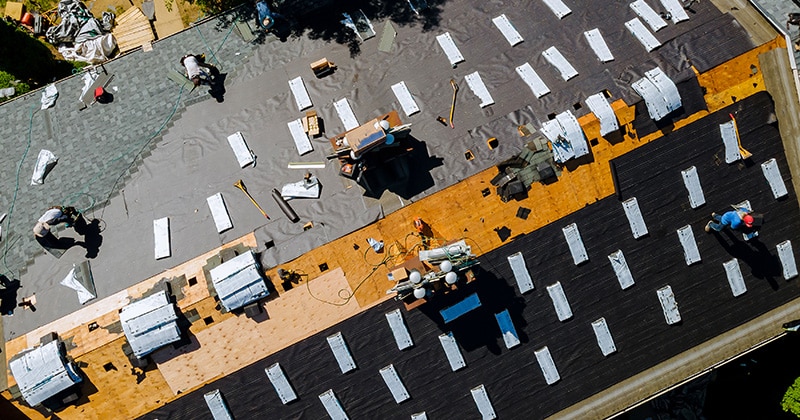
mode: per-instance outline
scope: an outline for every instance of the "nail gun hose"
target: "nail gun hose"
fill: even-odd
[[[272,196],[280,208],[290,221],[295,222],[299,221],[299,217],[288,203],[277,189],[272,189]]]

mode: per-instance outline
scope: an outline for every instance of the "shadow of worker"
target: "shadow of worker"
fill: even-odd
[[[73,238],[67,237],[60,238],[55,236],[52,232],[48,232],[43,236],[35,235],[36,241],[46,250],[57,257],[60,257],[65,251],[79,243]]]
[[[224,96],[226,92],[225,81],[227,77],[227,73],[220,73],[214,66],[212,73],[213,78],[209,83],[209,87],[208,94],[213,98],[219,103],[224,102]]]
[[[84,237],[84,242],[81,244],[86,250],[85,258],[91,259],[96,258],[103,240],[101,232],[105,229],[101,227],[101,220],[96,218],[87,223],[85,218],[82,215],[76,218],[74,226],[73,225],[75,232]]]
[[[0,275],[0,314],[5,315],[12,314],[17,306],[17,297],[18,291],[21,287],[20,281],[16,279],[10,281],[5,275]]]

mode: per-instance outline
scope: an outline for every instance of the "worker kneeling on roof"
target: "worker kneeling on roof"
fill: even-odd
[[[79,214],[74,207],[53,206],[44,213],[37,221],[33,229],[33,232],[38,241],[46,240],[52,238],[51,228],[61,223],[66,223],[68,227],[72,225]]]
[[[187,77],[191,80],[195,87],[199,86],[204,81],[207,83],[211,84],[216,73],[216,69],[212,66],[205,63],[204,55],[199,55],[187,54],[181,58],[180,63],[185,69]]]
[[[729,211],[721,215],[712,212],[712,220],[708,222],[705,228],[706,233],[712,230],[719,232],[723,230],[725,227],[729,227],[731,230],[740,231],[751,229],[754,227],[755,220],[751,213],[745,209],[741,208]]]

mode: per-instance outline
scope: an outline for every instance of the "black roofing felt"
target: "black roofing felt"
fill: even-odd
[[[484,306],[444,326],[437,310],[453,302],[444,299],[403,314],[416,346],[399,352],[383,314],[401,305],[391,300],[145,415],[144,419],[211,418],[201,394],[219,388],[236,418],[327,418],[317,395],[332,388],[351,418],[409,418],[410,414],[426,410],[429,419],[480,417],[468,390],[483,383],[500,418],[543,418],[764,313],[800,295],[795,280],[784,281],[774,245],[788,238],[799,245],[800,215],[795,194],[775,201],[759,165],[774,156],[788,186],[789,173],[776,124],[771,124],[773,105],[769,95],[762,92],[614,160],[622,199],[636,196],[650,234],[637,240],[633,238],[620,201],[613,195],[530,234],[518,236],[506,245],[482,256],[478,280],[462,297],[476,289]],[[728,204],[746,199],[766,218],[759,242],[745,243],[732,235],[705,234],[702,229],[711,211],[725,211]],[[729,120],[729,113],[735,113],[744,145],[753,155],[752,162],[726,165],[718,125]],[[283,406],[262,370],[275,362],[280,363],[300,398]],[[359,368],[342,376],[324,337],[341,330]],[[537,289],[520,297],[506,256],[522,251]],[[461,347],[468,367],[452,373],[436,336],[452,330]],[[691,210],[680,171],[691,166],[697,167],[707,204]],[[396,405],[378,372],[380,368],[393,363],[412,399]],[[511,350],[505,349],[493,313],[509,309],[523,344]],[[590,261],[575,267],[561,228],[577,222]],[[691,223],[703,262],[687,267],[675,230]],[[624,253],[637,284],[622,291],[606,256],[620,248]],[[673,288],[683,322],[667,326],[655,290],[669,284]],[[560,280],[575,317],[559,323],[545,287]],[[607,357],[602,356],[589,323],[601,317],[606,319],[619,351]],[[733,298],[722,263],[737,256],[748,290],[744,295]],[[548,387],[533,353],[544,345],[549,348],[562,380]]]
[[[699,72],[703,73],[733,57],[740,55],[755,47],[743,27],[730,15],[725,13],[705,22],[693,30],[679,35],[667,42],[657,50],[659,55],[670,63],[675,69],[680,70],[688,69],[693,65]]]

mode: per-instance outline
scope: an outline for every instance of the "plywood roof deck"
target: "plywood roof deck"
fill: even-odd
[[[245,317],[219,313],[205,285],[202,267],[215,250],[92,305],[78,312],[7,343],[7,356],[13,355],[38,342],[40,335],[54,330],[70,343],[69,355],[79,363],[95,391],[84,398],[81,404],[69,407],[58,413],[60,418],[94,418],[133,417],[143,414],[213,380],[236,370],[387,299],[386,291],[392,284],[385,279],[389,268],[420,241],[413,233],[412,219],[418,216],[427,222],[441,241],[465,237],[475,253],[483,254],[504,244],[494,229],[507,226],[512,236],[533,231],[615,192],[608,161],[660,137],[661,131],[639,138],[630,125],[634,117],[634,108],[617,99],[612,105],[620,121],[631,135],[612,143],[598,136],[599,124],[591,114],[578,119],[589,138],[598,140],[592,147],[593,160],[564,171],[559,181],[548,185],[534,184],[525,200],[503,204],[495,194],[483,197],[480,191],[485,188],[495,189],[488,182],[496,173],[495,168],[484,171],[432,196],[411,204],[364,228],[312,251],[283,266],[309,274],[289,292],[281,290],[275,266],[267,271],[279,293],[264,304],[269,319],[258,322]],[[177,350],[167,347],[154,353],[157,369],[152,365],[144,371],[133,368],[122,351],[124,335],[111,327],[117,322],[116,311],[131,298],[142,296],[161,279],[180,275],[197,278],[199,284],[182,288],[183,297],[178,303],[182,311],[196,310],[199,316],[190,329],[192,344]],[[732,96],[743,98],[765,89],[758,58],[762,52],[785,47],[780,37],[697,77],[704,89],[708,108],[674,124],[675,130],[729,104]],[[367,245],[366,238],[382,239],[387,246],[385,254],[375,254]],[[256,248],[254,235],[248,235],[225,246],[244,245]],[[515,216],[519,206],[533,210],[526,221]],[[14,403],[31,418],[41,418],[39,412]],[[89,333],[87,324],[96,321],[101,328]],[[330,269],[321,274],[319,266],[325,262]],[[206,325],[203,319],[210,316],[214,321]]]

